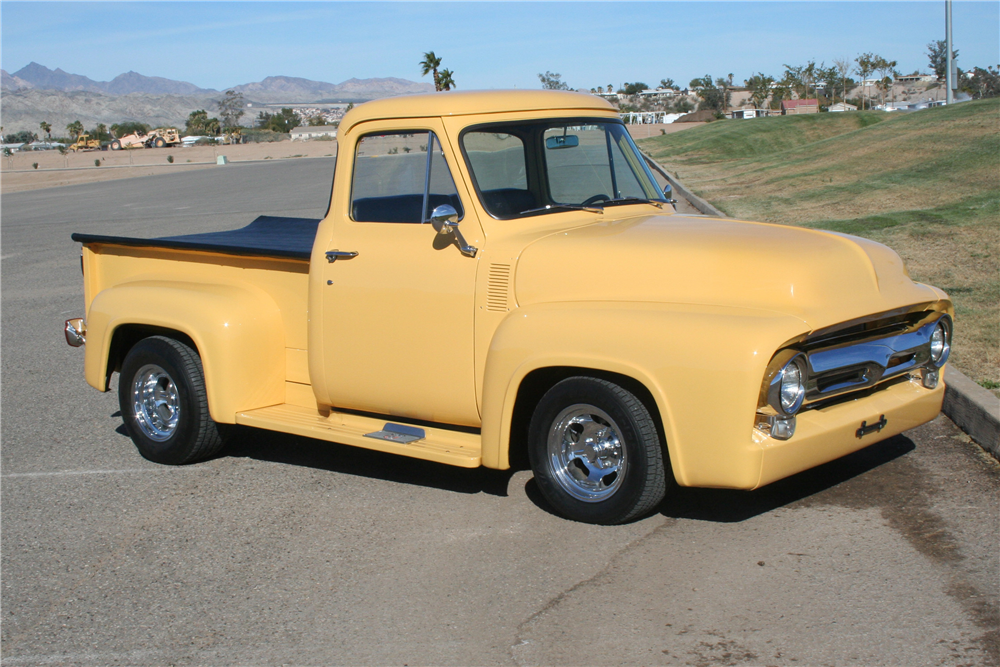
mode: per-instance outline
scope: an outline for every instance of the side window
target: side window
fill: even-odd
[[[439,141],[433,132],[419,131],[364,135],[357,144],[352,182],[351,207],[351,218],[358,222],[415,223],[426,222],[434,208],[442,204],[451,204],[463,218],[464,212]]]
[[[524,142],[519,136],[500,131],[469,131],[463,135],[462,144],[476,182],[483,205],[492,216],[502,219],[518,216],[519,212],[537,207],[535,196],[529,191],[527,180],[527,162]]]

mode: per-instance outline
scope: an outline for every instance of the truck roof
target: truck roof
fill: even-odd
[[[455,116],[525,111],[564,109],[570,111],[585,111],[616,112],[609,102],[593,94],[560,91],[538,90],[496,90],[494,91],[442,92],[430,94],[406,95],[380,99],[359,105],[345,115],[339,127],[341,131],[347,131],[354,125],[367,120],[445,116]]]

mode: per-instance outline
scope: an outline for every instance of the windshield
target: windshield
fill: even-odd
[[[554,119],[543,121],[489,124],[470,128],[461,135],[461,144],[478,193],[485,209],[495,218],[509,219],[582,207],[593,209],[637,200],[664,203],[665,199],[626,130],[620,122],[591,119]]]

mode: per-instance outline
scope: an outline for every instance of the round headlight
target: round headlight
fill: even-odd
[[[948,328],[944,322],[940,321],[935,328],[931,336],[930,343],[930,353],[932,362],[938,365],[944,364],[950,352],[950,344]]]
[[[801,407],[805,394],[805,390],[803,373],[797,359],[793,359],[780,370],[780,387],[779,394],[781,411],[788,415],[793,414]]]

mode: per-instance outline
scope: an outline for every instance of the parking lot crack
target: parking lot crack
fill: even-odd
[[[529,645],[530,641],[524,638],[525,631],[537,621],[559,607],[563,602],[575,593],[599,582],[608,575],[624,556],[671,527],[676,523],[676,519],[668,518],[650,531],[643,535],[636,538],[614,553],[597,572],[588,577],[577,582],[550,598],[539,608],[518,625],[515,633],[514,640],[509,649],[511,657],[513,663],[519,665],[524,664],[518,659],[517,649]]]

